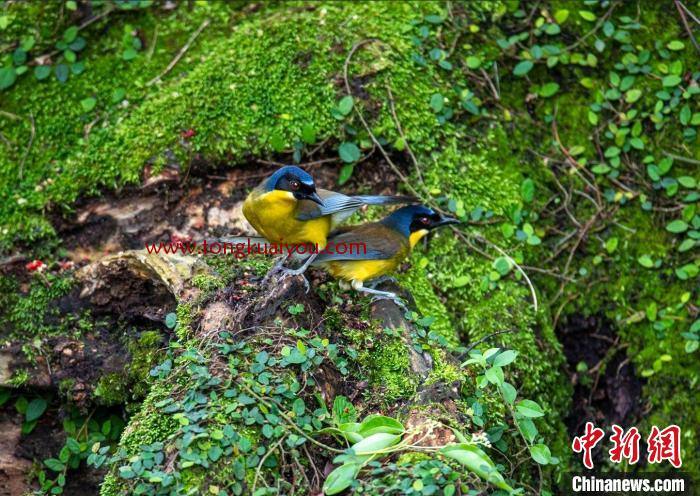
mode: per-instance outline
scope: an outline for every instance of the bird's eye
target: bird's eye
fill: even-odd
[[[430,224],[430,220],[428,217],[424,216],[419,219],[420,223],[425,224],[423,225],[428,225]]]
[[[292,191],[296,191],[299,190],[300,184],[298,181],[294,180],[293,180],[289,183]]]

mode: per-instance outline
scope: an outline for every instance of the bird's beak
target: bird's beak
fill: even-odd
[[[442,217],[440,221],[434,226],[437,227],[445,225],[455,224],[459,224],[460,222],[458,219],[450,217]]]
[[[324,204],[322,200],[315,190],[313,193],[306,196],[306,198],[320,205],[320,206],[324,206]]]

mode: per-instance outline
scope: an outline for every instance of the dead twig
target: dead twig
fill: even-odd
[[[30,137],[29,141],[22,158],[19,165],[19,179],[22,180],[23,178],[23,168],[30,151],[32,147],[36,132],[34,118],[32,113],[30,112],[28,120],[29,120],[31,127]]]
[[[387,85],[387,91],[389,99],[390,109],[394,122],[414,165],[419,181],[423,184],[423,179],[420,167],[419,168],[418,162],[404,133],[399,120],[396,113],[395,106],[395,101],[391,89],[389,85]]]
[[[202,23],[197,29],[190,37],[185,45],[181,48],[177,54],[164,70],[164,71],[154,78],[147,83],[146,82],[146,86],[150,86],[160,81],[164,76],[170,72],[173,68],[185,54],[192,44],[205,28],[210,24],[210,20],[206,18]]]
[[[678,11],[683,25],[688,35],[696,50],[700,53],[700,46],[694,36],[693,32],[688,23],[685,10],[689,10],[678,0],[674,0],[674,3]],[[695,18],[696,22],[699,21]],[[688,11],[691,15],[693,14]]]
[[[470,351],[471,351],[477,346],[489,340],[498,335],[509,333],[513,333],[516,332],[512,329],[503,330],[497,331],[486,336],[478,340],[469,346],[465,352],[460,355],[460,360],[467,357]]]

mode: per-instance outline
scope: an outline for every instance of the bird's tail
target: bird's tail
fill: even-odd
[[[370,205],[389,205],[400,204],[417,203],[420,201],[414,197],[408,196],[395,196],[373,195],[359,195],[352,198],[358,200],[363,204]]]

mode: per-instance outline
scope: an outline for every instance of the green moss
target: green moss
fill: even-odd
[[[415,251],[411,259],[413,263],[412,269],[401,274],[399,280],[402,285],[410,289],[411,295],[414,299],[418,310],[421,315],[425,317],[432,317],[434,320],[430,325],[430,330],[442,336],[449,344],[453,345],[458,343],[458,337],[449,315],[443,303],[434,291],[428,278],[427,270],[419,268],[428,261],[425,254]]]
[[[159,331],[142,331],[138,338],[131,340],[129,344],[128,349],[130,356],[130,362],[128,368],[128,375],[131,383],[130,390],[132,400],[139,400],[145,397],[150,387],[150,370],[159,363],[163,355],[163,334]]]
[[[13,372],[12,377],[8,380],[8,384],[15,387],[20,387],[24,385],[30,378],[28,370],[21,369],[23,370],[18,370]]]
[[[417,379],[411,371],[408,345],[403,336],[394,334],[388,335],[380,332],[373,326],[365,330],[345,330],[345,336],[358,351],[357,362],[362,376],[367,378],[371,386],[380,393],[383,400],[390,403],[400,398],[409,398],[416,392]]]
[[[112,406],[126,403],[129,398],[129,386],[128,379],[123,373],[116,372],[103,375],[98,381],[94,391],[94,395],[98,403],[104,406]]]
[[[71,277],[61,275],[48,274],[32,278],[27,292],[20,292],[17,282],[12,277],[0,276],[0,325],[3,329],[3,339],[28,340],[49,336],[71,334],[76,330],[81,330],[81,326],[74,324],[80,320],[80,316],[61,316],[55,302],[58,298],[68,294],[74,283]]]

